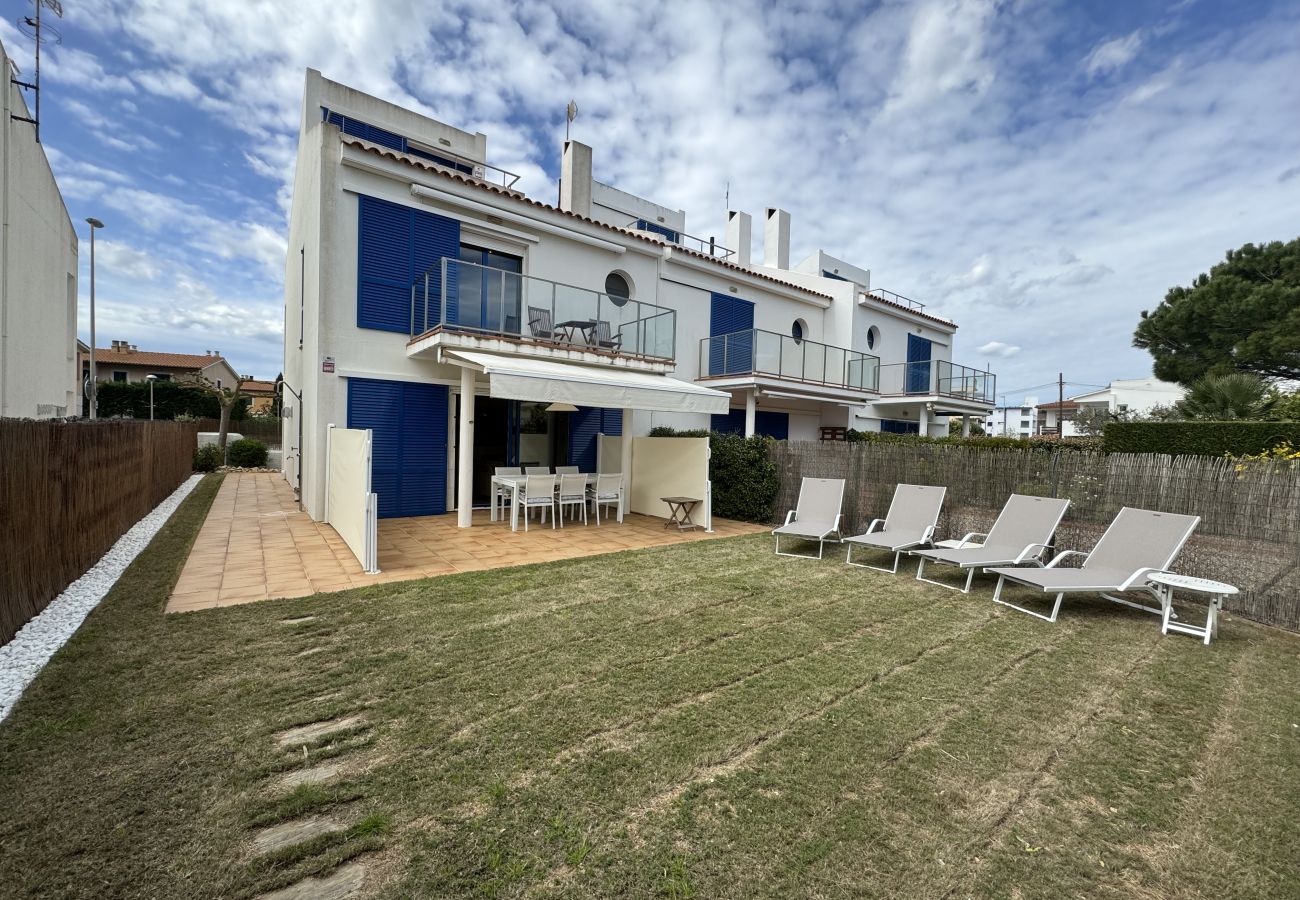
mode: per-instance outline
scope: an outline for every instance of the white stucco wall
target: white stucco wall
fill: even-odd
[[[29,116],[19,88],[10,82],[10,61],[0,45],[0,70],[5,74],[0,126],[0,216],[3,220],[0,242],[0,417],[35,417],[39,415],[77,414],[77,365],[76,342],[77,312],[78,239],[42,147],[36,143],[33,125],[13,119],[12,115]]]

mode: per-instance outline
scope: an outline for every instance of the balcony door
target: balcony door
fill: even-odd
[[[931,340],[908,334],[906,392],[924,394],[930,393],[930,374],[932,345]]]
[[[517,256],[462,243],[459,249],[459,260],[470,265],[459,266],[458,291],[458,323],[463,327],[496,333],[519,334],[523,259]]]
[[[708,375],[747,373],[752,372],[754,359],[753,333],[754,323],[754,304],[750,301],[720,293],[713,293],[711,297]]]

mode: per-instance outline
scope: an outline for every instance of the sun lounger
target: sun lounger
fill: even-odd
[[[788,553],[780,550],[780,537],[784,535],[818,543],[818,552],[815,558],[822,559],[824,543],[834,534],[834,542],[840,542],[841,510],[845,481],[841,479],[802,478],[802,480],[796,509],[789,511],[784,524],[772,531],[776,542],[776,554],[805,558],[814,558],[809,554]]]
[[[897,572],[899,558],[904,551],[930,544],[946,491],[945,487],[898,484],[885,519],[873,520],[864,534],[844,539],[847,545],[846,564],[893,573]],[[891,569],[851,561],[854,545],[894,552],[894,563]]]
[[[1142,510],[1125,507],[1119,513],[1090,553],[1063,550],[1043,569],[1021,568],[991,568],[984,570],[999,577],[994,602],[1051,622],[1055,621],[1066,593],[1097,593],[1110,601],[1157,614],[1163,614],[1163,608],[1147,606],[1113,595],[1127,590],[1143,590],[1160,599],[1158,591],[1145,580],[1149,574],[1167,570],[1199,522],[1199,517]],[[1047,615],[1001,600],[1002,585],[1008,580],[1057,595],[1051,613]],[[1071,556],[1086,556],[1081,568],[1059,568],[1058,563]]]
[[[988,533],[970,533],[963,537],[956,548],[915,550],[911,553],[918,557],[917,580],[969,594],[976,569],[994,566],[1017,566],[1027,563],[1040,566],[1054,534],[1069,504],[1069,500],[1013,494],[1007,501]],[[946,564],[969,570],[964,589],[923,577],[926,561]]]

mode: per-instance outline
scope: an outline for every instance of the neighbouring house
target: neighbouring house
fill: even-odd
[[[252,415],[272,415],[274,408],[279,382],[266,380],[255,379],[250,376],[244,382],[241,390],[243,394],[249,398],[248,412]]]
[[[0,417],[51,418],[76,411],[77,389],[76,335],[77,327],[78,238],[41,143],[37,142],[33,123],[18,82],[24,80],[0,44],[3,107],[0,111],[0,206],[4,216],[0,228]]]
[[[1059,435],[1063,437],[1074,437],[1079,435],[1076,421],[1078,405],[1073,399],[1045,404],[1038,406],[1038,435]]]
[[[161,380],[182,380],[188,376],[202,374],[219,387],[231,387],[238,377],[230,363],[216,350],[209,350],[202,354],[144,351],[124,340],[113,340],[109,348],[97,348],[95,354],[96,381],[100,382],[137,383],[145,381],[150,374]],[[82,342],[78,342],[83,389],[90,376],[90,349]]]
[[[465,132],[307,71],[289,227],[285,306],[284,438],[286,475],[313,519],[324,515],[327,431],[331,425],[373,430],[372,479],[380,516],[416,516],[457,510],[460,524],[469,526],[471,506],[488,503],[493,466],[572,464],[595,472],[601,436],[643,436],[656,426],[715,429],[815,441],[825,428],[946,434],[950,416],[983,418],[994,403],[994,375],[953,361],[956,324],[899,294],[873,287],[870,270],[818,251],[792,265],[790,213],[771,207],[761,215],[762,255],[751,255],[752,216],[729,210],[722,239],[688,234],[686,214],[595,180],[592,147],[570,140],[562,146],[558,206],[521,193],[516,175],[488,164],[487,135]],[[616,471],[629,471],[631,441],[621,440]]]
[[[991,436],[1004,436],[1021,438],[1034,436],[1039,433],[1038,425],[1040,405],[1036,396],[1026,396],[1020,404],[995,406],[986,414],[984,421],[985,433]]]
[[[1106,388],[1069,398],[1081,409],[1096,409],[1115,414],[1127,413],[1137,415],[1145,414],[1157,406],[1171,406],[1181,401],[1187,390],[1180,385],[1150,378],[1111,381]]]

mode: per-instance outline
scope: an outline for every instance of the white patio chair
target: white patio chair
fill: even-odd
[[[513,492],[510,487],[502,485],[495,485],[495,489],[493,493],[493,502],[494,506],[499,503],[504,506],[510,502],[513,496]],[[517,467],[499,466],[494,468],[494,475],[499,476],[520,476],[524,474],[521,467]]]
[[[560,528],[564,526],[564,512],[566,507],[572,507],[575,515],[580,509],[583,525],[587,525],[587,509],[586,476],[579,474],[563,474],[558,476],[559,480],[559,490],[555,501],[558,507]]]
[[[984,571],[999,576],[993,602],[1054,623],[1066,593],[1096,593],[1110,601],[1163,616],[1163,607],[1150,607],[1113,595],[1128,590],[1146,591],[1161,601],[1159,589],[1147,582],[1148,575],[1167,570],[1199,522],[1199,517],[1123,507],[1091,552],[1061,551],[1043,569],[989,568]],[[1047,615],[1001,600],[1003,584],[1008,580],[1057,595],[1051,613]],[[1058,568],[1058,563],[1071,556],[1085,556],[1080,568]]]
[[[772,531],[775,538],[775,554],[801,558],[822,558],[825,542],[834,534],[834,542],[839,543],[841,539],[842,500],[845,483],[844,479],[828,479],[803,477],[796,509],[788,511],[785,523]],[[819,543],[817,556],[780,551],[780,539],[782,535]]]
[[[596,524],[600,526],[600,505],[614,505],[616,510],[621,508],[623,496],[623,474],[598,474],[594,483],[587,491],[587,499],[592,502],[595,514]]]
[[[847,564],[896,574],[902,552],[926,545],[931,542],[946,491],[945,487],[898,484],[885,519],[872,520],[866,533],[843,539],[848,546],[846,557]],[[854,545],[886,550],[894,553],[894,563],[891,569],[851,561]]]
[[[555,466],[555,474],[559,475],[574,474],[579,474],[579,467],[575,465],[576,466]]]
[[[523,494],[521,500],[523,506],[525,531],[528,530],[529,517],[533,509],[539,509],[541,513],[541,522],[545,524],[547,511],[550,511],[552,528],[556,528],[555,517],[555,500],[556,476],[548,474],[544,475],[536,475],[530,474],[526,476]]]
[[[529,475],[546,475],[551,474],[551,470],[549,466],[528,466],[524,468],[524,474]]]
[[[1069,504],[1070,500],[1013,494],[1007,501],[988,533],[969,533],[958,542],[956,547],[912,550],[911,554],[918,557],[917,580],[966,593],[970,592],[971,584],[977,569],[995,566],[1043,565],[1044,554],[1050,549],[1052,538]],[[969,570],[964,588],[960,588],[924,577],[926,561],[946,564]]]

